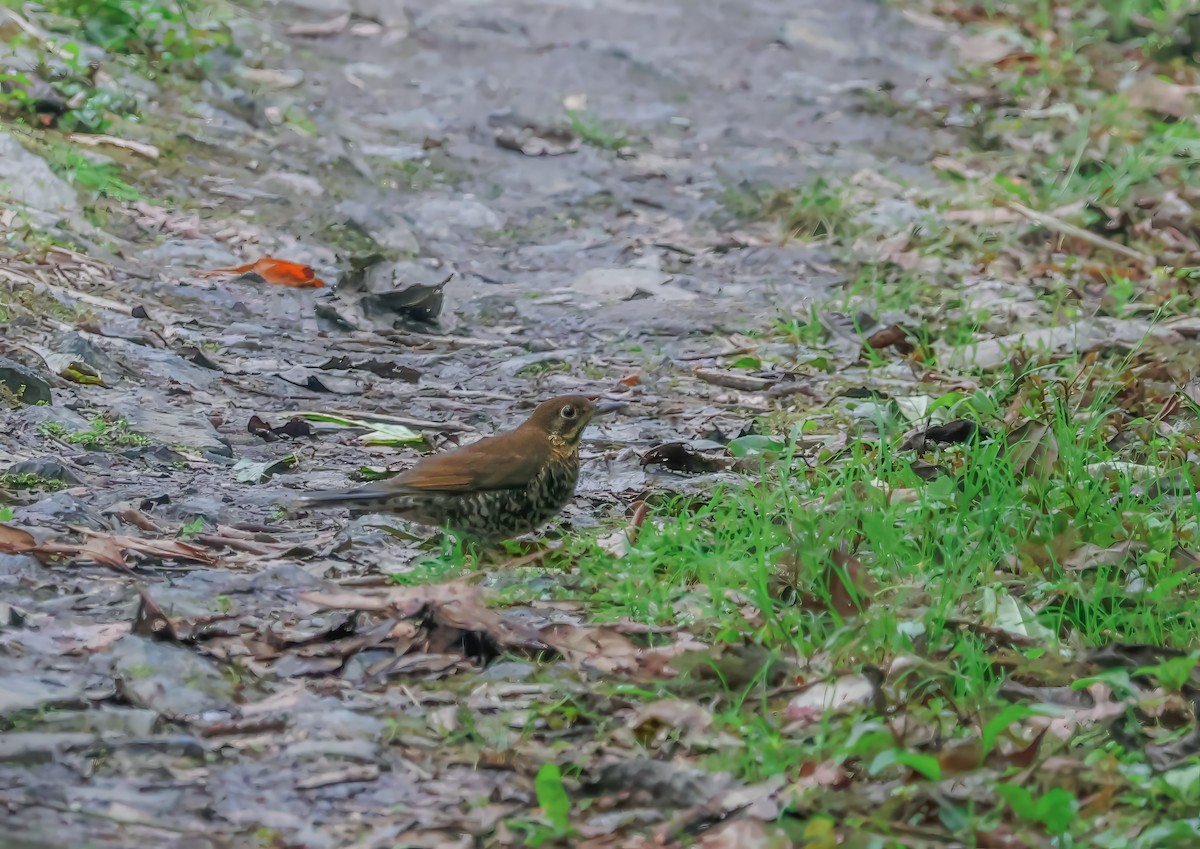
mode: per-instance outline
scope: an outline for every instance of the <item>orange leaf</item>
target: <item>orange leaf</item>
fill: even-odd
[[[254,273],[270,284],[301,288],[322,288],[325,284],[321,279],[316,277],[312,267],[270,257],[264,257],[254,263],[240,267],[217,269],[199,273],[205,277]]]
[[[20,554],[33,550],[37,545],[34,537],[27,532],[11,525],[0,524],[0,553],[11,554]]]

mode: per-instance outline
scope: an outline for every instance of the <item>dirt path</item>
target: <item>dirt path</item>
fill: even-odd
[[[563,662],[541,668],[514,658],[479,669],[477,623],[486,616],[474,595],[453,609],[414,590],[407,603],[426,617],[369,619],[300,596],[355,588],[429,555],[422,543],[332,515],[284,521],[274,507],[292,489],[341,485],[360,465],[404,467],[418,452],[364,447],[335,429],[307,441],[267,441],[247,431],[254,414],[278,427],[297,409],[399,415],[440,445],[515,423],[535,402],[565,389],[628,399],[623,416],[593,430],[570,528],[615,524],[644,492],[675,484],[644,473],[636,458],[659,441],[736,435],[752,423],[756,399],[697,379],[691,370],[781,313],[795,313],[839,276],[826,254],[734,218],[729,195],[755,197],[826,174],[885,173],[920,182],[934,139],[883,114],[881,88],[904,100],[944,72],[935,35],[872,0],[719,2],[439,2],[401,16],[386,3],[358,3],[348,31],[315,39],[285,36],[287,25],[331,20],[351,7],[338,0],[306,0],[303,8],[282,4],[238,31],[246,68],[241,91],[206,84],[209,98],[162,96],[155,128],[164,159],[138,168],[163,207],[110,221],[117,261],[94,269],[62,254],[51,283],[85,297],[82,313],[15,315],[6,342],[81,359],[103,375],[102,387],[51,380],[55,404],[5,414],[4,449],[43,477],[67,476],[62,492],[17,496],[18,524],[44,542],[81,528],[94,534],[89,564],[47,568],[29,555],[0,554],[0,626],[0,668],[6,733],[0,740],[0,808],[9,847],[471,846],[524,843],[509,823],[537,807],[531,778],[559,744],[594,745],[538,722],[539,710],[572,696],[603,709]],[[311,264],[332,284],[355,257],[380,249],[389,257],[364,284],[375,294],[451,279],[435,325],[333,289],[300,290],[198,278],[194,272],[275,256]],[[564,125],[564,98],[581,112],[571,154],[529,157],[496,144],[531,125]],[[595,795],[653,781],[628,751],[592,778]],[[652,812],[595,819],[591,846],[616,846],[653,820]],[[655,801],[669,813],[717,777],[666,777]],[[95,414],[123,417],[144,440],[103,432],[79,440]],[[527,607],[525,622],[580,621],[579,610]],[[297,461],[262,484],[244,463],[270,463],[295,454]],[[129,570],[119,550],[143,552]]]

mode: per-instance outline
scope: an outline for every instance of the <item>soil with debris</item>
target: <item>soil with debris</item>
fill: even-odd
[[[548,538],[625,524],[639,501],[684,487],[711,488],[725,463],[676,447],[674,466],[702,463],[699,483],[638,462],[650,447],[681,441],[713,447],[752,430],[754,416],[788,403],[787,376],[726,372],[713,366],[779,313],[801,313],[840,273],[824,251],[730,218],[725,192],[761,193],[827,173],[865,179],[884,171],[920,182],[935,139],[874,107],[879,94],[916,101],[941,82],[940,33],[872,0],[626,3],[440,2],[409,7],[366,0],[305,0],[277,5],[235,27],[241,57],[221,56],[198,91],[151,90],[147,135],[159,158],[123,148],[97,150],[125,161],[152,202],[132,201],[106,221],[85,221],[77,194],[9,134],[0,134],[0,174],[33,223],[82,247],[49,249],[45,263],[0,258],[0,282],[11,293],[0,351],[0,379],[24,403],[3,414],[5,474],[55,482],[57,491],[0,491],[20,515],[0,532],[0,569],[0,803],[8,847],[346,847],[526,845],[514,822],[537,812],[537,769],[565,746],[596,747],[579,793],[597,801],[571,845],[601,847],[670,840],[755,799],[729,777],[639,755],[638,730],[659,720],[586,686],[595,676],[640,680],[704,646],[682,631],[653,635],[630,623],[589,624],[584,603],[489,607],[485,591],[514,579],[515,566],[482,567],[461,581],[412,587],[389,584],[443,544],[430,530],[331,513],[289,518],[278,507],[299,490],[339,487],[517,423],[538,401],[563,392],[589,392],[628,404],[588,432],[578,495]],[[566,698],[621,719],[608,740],[543,722],[539,711]],[[200,274],[270,257],[311,266],[324,287],[270,285],[261,273]],[[418,440],[402,447],[370,445],[353,430],[297,414],[343,414]],[[22,223],[8,216],[4,226],[20,242]]]

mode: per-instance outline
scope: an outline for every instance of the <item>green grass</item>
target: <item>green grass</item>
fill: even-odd
[[[53,171],[69,183],[97,197],[103,197],[126,202],[146,200],[145,196],[136,188],[124,180],[122,167],[114,162],[98,161],[68,143],[52,143],[47,152],[47,162]]]
[[[91,420],[89,429],[80,431],[70,431],[62,425],[54,422],[43,423],[39,428],[44,435],[59,439],[73,445],[79,445],[89,450],[106,451],[117,451],[127,448],[142,447],[150,444],[150,440],[143,435],[133,431],[129,422],[123,419],[109,421],[101,417],[95,417]]]
[[[62,481],[55,479],[42,477],[32,473],[22,473],[20,474],[5,474],[0,477],[0,487],[16,490],[47,491],[51,492],[60,490],[64,485]]]
[[[629,146],[630,138],[626,133],[589,114],[575,110],[567,110],[566,115],[570,128],[586,144],[606,150],[618,151]]]

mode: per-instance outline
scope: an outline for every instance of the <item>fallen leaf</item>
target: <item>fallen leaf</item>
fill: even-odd
[[[709,730],[713,723],[712,714],[698,703],[675,699],[663,699],[640,707],[627,723],[628,727],[633,730],[643,745],[652,745],[655,740],[663,739],[674,730],[685,732],[689,735],[699,735]]]
[[[1024,424],[1010,432],[1006,440],[1007,449],[1015,475],[1042,479],[1048,477],[1052,472],[1058,460],[1058,444],[1050,426],[1030,419]]]
[[[36,556],[54,559],[62,558],[76,562],[92,562],[117,568],[126,568],[125,557],[129,552],[164,560],[182,560],[210,564],[216,561],[207,549],[176,540],[148,539],[94,531],[84,528],[71,528],[85,537],[85,541],[81,543],[59,540],[48,541],[27,550]]]
[[[0,524],[0,552],[7,554],[19,554],[28,552],[36,548],[37,544],[35,539],[32,535],[25,531],[7,524]]]
[[[289,468],[297,462],[298,458],[292,454],[278,459],[259,462],[255,462],[245,458],[238,461],[232,468],[236,479],[243,483],[260,483],[267,480],[273,475]]]
[[[199,276],[206,277],[237,275],[255,275],[267,283],[297,288],[321,288],[326,285],[321,279],[317,278],[311,266],[291,262],[270,257],[265,257],[251,264],[233,268],[216,269],[199,273]]]
[[[911,353],[915,350],[915,346],[909,341],[907,332],[896,323],[886,328],[877,331],[867,338],[866,345],[870,348],[876,350],[882,350],[893,346],[899,354],[905,355]]]
[[[970,441],[978,436],[984,438],[987,434],[974,420],[964,419],[956,419],[945,424],[932,426],[907,438],[901,446],[901,450],[922,449],[926,443],[949,444],[962,444]]]
[[[801,587],[800,569],[802,564],[796,550],[785,551],[777,560],[778,573],[782,582],[798,593],[798,602],[803,609],[823,612],[832,611],[843,619],[860,613],[868,607],[878,586],[858,559],[849,554],[843,548],[833,551],[818,592]]]
[[[305,411],[297,413],[297,417],[310,421],[334,425],[340,427],[365,429],[369,431],[359,437],[359,441],[369,445],[393,445],[425,442],[421,434],[402,425],[368,421],[339,415]]]
[[[1158,77],[1149,77],[1139,80],[1124,91],[1130,106],[1136,109],[1142,109],[1183,120],[1193,117],[1200,108],[1200,85],[1183,85]]]
[[[720,457],[712,457],[701,454],[685,442],[672,442],[661,444],[652,448],[641,457],[640,465],[644,467],[648,465],[660,465],[673,471],[695,474],[716,472],[727,468],[730,461]]]
[[[299,23],[289,26],[286,31],[286,35],[304,37],[321,37],[335,35],[347,28],[351,18],[351,14],[347,12],[323,21],[308,23]]]
[[[265,420],[254,414],[249,421],[247,428],[248,432],[267,441],[274,441],[281,438],[292,439],[302,437],[309,437],[313,435],[312,425],[304,419],[298,416],[294,416],[281,426],[273,427]]]
[[[790,724],[783,729],[786,734],[813,723],[820,721],[831,713],[836,713],[879,704],[884,699],[876,680],[864,674],[852,674],[810,685],[789,701],[783,713],[783,717]]]

